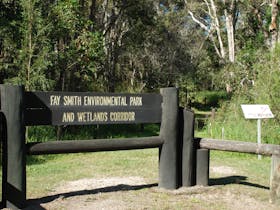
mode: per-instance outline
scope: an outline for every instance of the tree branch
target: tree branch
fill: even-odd
[[[210,29],[208,29],[208,27],[203,23],[196,18],[194,16],[193,12],[189,11],[188,12],[191,16],[194,22],[196,22],[199,26],[200,24],[200,27],[207,31],[209,33],[210,33]]]

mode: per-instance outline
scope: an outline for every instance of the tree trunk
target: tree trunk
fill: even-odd
[[[95,22],[95,17],[96,13],[95,15],[96,11],[96,0],[92,0],[91,7],[90,5],[89,19],[94,22]]]
[[[227,34],[228,44],[229,61],[234,64],[235,60],[235,50],[234,35],[233,16],[233,14],[227,12],[229,11],[225,10],[226,24],[226,25]]]
[[[225,19],[226,23],[227,36],[228,44],[229,61],[232,63],[236,62],[235,61],[235,43],[234,39],[235,29],[234,25],[236,21],[235,19],[236,7],[237,5],[236,0],[232,0],[230,3],[230,4],[225,1],[223,1],[225,7],[224,12]]]
[[[278,36],[277,23],[277,18],[279,11],[278,4],[278,0],[272,0],[271,9],[271,14],[272,12],[271,18],[271,22],[269,28],[269,30],[271,34],[271,48],[274,49],[276,44],[278,40]]]
[[[217,8],[213,0],[210,0],[212,10],[213,14],[214,22],[215,22],[214,26],[216,30],[217,35],[220,49],[221,56],[224,60],[225,57],[225,53],[224,46],[222,39],[220,28],[220,25],[219,20],[217,14]]]

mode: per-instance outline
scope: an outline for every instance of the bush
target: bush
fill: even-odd
[[[196,92],[193,97],[191,105],[196,108],[202,110],[210,110],[210,109],[215,107],[215,108],[219,107],[222,102],[223,101],[228,100],[230,97],[231,96],[224,91],[199,91],[201,92]]]

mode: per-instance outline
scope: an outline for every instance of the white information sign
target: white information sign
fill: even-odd
[[[241,105],[241,106],[245,119],[257,119],[257,140],[258,144],[261,144],[261,119],[274,118],[274,116],[271,111],[269,107],[269,105],[254,104],[252,105]],[[258,155],[258,159],[261,159],[261,155]]]
[[[274,118],[274,116],[271,111],[269,107],[269,105],[253,104],[255,105],[241,105],[241,106],[245,119],[261,119]]]

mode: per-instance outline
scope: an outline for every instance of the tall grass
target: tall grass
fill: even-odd
[[[236,140],[252,142],[257,142],[257,120],[245,119],[242,112],[241,108],[241,104],[247,103],[246,100],[240,100],[240,97],[239,100],[232,101],[229,103],[224,103],[222,107],[218,110],[215,116],[215,119],[209,119],[206,123],[202,131],[201,130],[198,134],[204,137],[208,137],[220,139]],[[261,122],[261,133],[262,143],[280,144],[280,128],[278,124],[277,119],[263,119]]]

